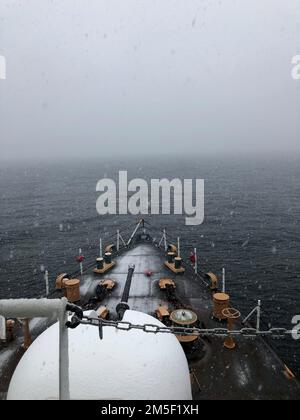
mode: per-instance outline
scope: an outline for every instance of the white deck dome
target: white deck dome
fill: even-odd
[[[104,327],[104,339],[100,341],[97,327],[81,325],[74,330],[69,330],[70,386],[71,399],[115,399],[188,400],[192,398],[188,365],[184,352],[176,337],[171,334],[156,334],[148,333],[138,330],[122,331],[109,327]],[[8,393],[8,400],[35,400],[58,399],[58,324],[55,324],[38,337],[25,354],[18,365],[11,381]],[[148,323],[163,326],[157,319],[142,313],[128,310],[122,320],[140,324]]]

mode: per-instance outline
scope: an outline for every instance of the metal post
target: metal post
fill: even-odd
[[[179,258],[180,256],[181,251],[180,248],[180,237],[178,237],[177,240],[177,252]]]
[[[226,291],[226,281],[225,268],[223,268],[222,271],[222,292],[225,293]]]
[[[0,341],[5,341],[6,339],[6,321],[5,317],[4,317],[0,315]]]
[[[242,324],[245,324],[256,312],[256,328],[258,332],[260,331],[261,315],[261,308],[262,304],[261,300],[258,300],[258,304],[257,305],[247,316],[242,322]]]
[[[194,248],[195,264],[194,266],[195,272],[196,275],[198,272],[198,259],[197,252],[197,248]]]
[[[100,250],[99,255],[101,259],[103,255],[102,248],[102,239],[100,236],[99,245],[99,252]]]
[[[260,327],[261,313],[261,300],[258,300],[257,313],[257,323],[256,327],[257,331],[260,331]]]
[[[64,306],[61,310],[59,316],[59,396],[60,400],[70,400],[69,381],[69,363],[68,340],[68,328],[66,327],[66,323],[68,320],[68,315],[66,309],[67,301],[65,298]]]
[[[121,234],[119,234],[119,238],[123,244],[125,248],[127,246],[126,243],[123,238]]]
[[[158,247],[160,247],[164,239],[164,232],[158,244]]]
[[[82,276],[83,274],[83,263],[84,262],[80,261],[80,272]],[[82,254],[82,250],[80,247],[79,252],[79,256],[83,255]]]
[[[47,269],[45,272],[44,279],[45,277],[46,293],[46,298],[49,294],[49,273]]]
[[[119,234],[119,230],[117,230],[117,251],[119,251],[119,239],[120,241]]]
[[[132,234],[130,238],[127,243],[127,245],[128,247],[136,234],[142,223],[142,219],[141,221],[139,221]]]
[[[164,242],[165,251],[166,253],[168,249],[167,242],[167,238],[166,229],[163,230],[163,234]]]

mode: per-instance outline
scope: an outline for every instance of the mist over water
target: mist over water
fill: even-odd
[[[299,135],[300,82],[292,78],[292,57],[300,53],[299,36],[300,0],[222,0],[108,0],[0,0],[0,55],[6,56],[7,76],[0,84],[0,118],[1,160],[44,159],[61,160],[69,158],[115,156],[198,154],[273,153],[300,153]]]
[[[150,216],[146,218],[158,229],[166,228],[171,237],[181,236],[182,247],[187,254],[195,245],[198,250],[201,270],[214,271],[219,277],[223,266],[227,272],[227,286],[233,302],[245,315],[255,306],[258,298],[263,300],[264,320],[274,326],[291,327],[291,318],[300,311],[300,257],[299,253],[300,219],[299,197],[300,193],[300,161],[296,159],[204,159],[184,161],[179,159],[170,161],[156,160],[149,161],[141,160],[68,162],[44,165],[2,165],[0,169],[0,298],[21,297],[39,297],[45,293],[43,270],[49,269],[52,289],[57,273],[77,271],[78,267],[74,259],[80,246],[89,261],[98,256],[99,236],[105,241],[109,233],[114,233],[119,227],[133,225],[138,217],[130,216],[99,216],[96,211],[96,184],[99,179],[106,177],[118,180],[118,170],[128,170],[129,179],[140,177],[148,181],[152,178],[205,178],[205,220],[202,226],[185,227],[184,216]],[[299,357],[299,342],[289,340],[274,344],[283,358],[296,372],[300,374]]]

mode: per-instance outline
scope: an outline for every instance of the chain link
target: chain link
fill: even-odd
[[[190,336],[213,337],[225,338],[229,336],[241,336],[246,338],[269,337],[275,339],[282,339],[292,335],[294,332],[284,328],[274,328],[264,331],[259,331],[254,328],[243,328],[239,330],[229,330],[225,328],[219,328],[207,329],[183,327],[168,327],[166,326],[162,327],[152,324],[139,325],[123,321],[110,321],[102,319],[84,316],[81,321],[78,317],[77,320],[80,324],[95,326],[99,327],[100,335],[103,338],[103,327],[112,327],[121,331],[140,330],[146,333],[151,333],[156,334],[161,333],[165,333],[183,336]]]

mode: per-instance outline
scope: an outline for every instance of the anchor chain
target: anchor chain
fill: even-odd
[[[263,331],[257,330],[254,328],[243,328],[239,330],[233,330],[231,331],[226,328],[219,328],[207,329],[183,327],[169,327],[165,326],[163,327],[152,324],[145,324],[141,325],[123,321],[110,321],[93,317],[83,316],[82,319],[78,318],[75,313],[72,318],[72,324],[95,326],[99,328],[99,333],[100,339],[103,339],[103,327],[111,327],[121,331],[141,330],[146,333],[160,334],[171,334],[183,336],[193,336],[210,337],[225,338],[230,336],[235,337],[241,336],[246,338],[269,337],[273,339],[282,339],[293,335],[293,331],[283,328],[273,328]]]

